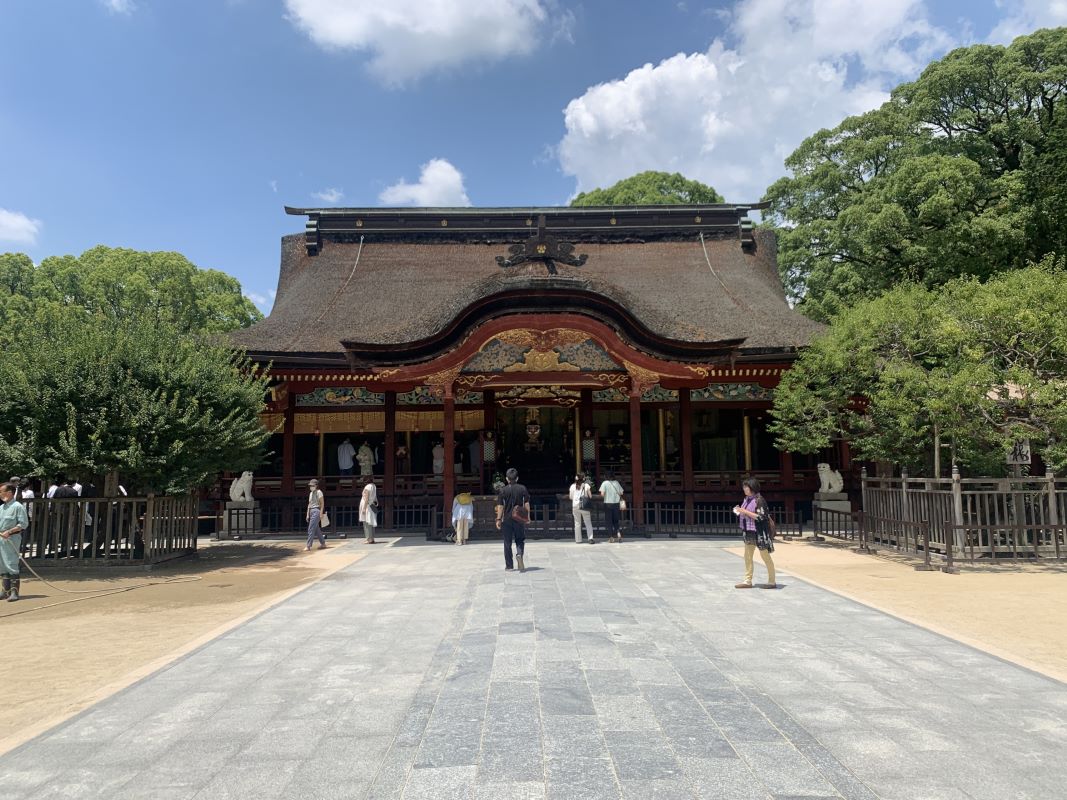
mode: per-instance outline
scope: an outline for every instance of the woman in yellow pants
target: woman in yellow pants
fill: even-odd
[[[774,563],[771,554],[773,550],[773,540],[768,527],[769,510],[766,502],[760,493],[759,482],[753,478],[747,478],[742,484],[745,497],[742,503],[734,507],[733,511],[739,518],[739,523],[745,542],[745,552],[744,556],[745,574],[743,582],[736,584],[734,588],[743,589],[753,588],[753,562],[754,552],[758,549],[768,572],[768,582],[759,588],[772,589],[777,588]]]

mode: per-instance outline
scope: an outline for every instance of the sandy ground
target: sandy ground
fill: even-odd
[[[0,706],[0,754],[151,672],[317,580],[363,557],[373,549],[354,541],[332,543],[324,550],[304,551],[302,542],[209,543],[201,540],[198,558],[148,570],[119,568],[99,569],[75,573],[39,570],[43,578],[61,588],[74,591],[95,590],[107,591],[149,583],[158,584],[64,604],[80,595],[64,594],[23,573],[22,598],[18,603],[0,603],[0,624],[6,663],[16,663],[19,680],[5,683],[6,702]]]
[[[1067,563],[970,565],[959,562],[960,574],[914,571],[918,561],[887,552],[867,556],[853,552],[848,544],[828,541],[824,545],[808,541],[777,542],[774,557],[776,569],[1034,670],[1067,683]],[[763,565],[757,554],[754,582],[765,581]],[[789,576],[780,576],[778,581],[788,589]],[[742,548],[730,548],[730,552],[742,555]],[[744,574],[739,564],[738,579]]]
[[[48,608],[39,608],[73,599],[35,580],[23,581],[23,600],[16,604],[0,603],[0,623],[6,659],[15,658],[22,679],[5,686],[7,701],[0,709],[0,754],[138,679],[316,581],[373,551],[351,540],[305,554],[299,542],[203,543],[198,559],[149,571],[101,570],[76,574],[45,572],[42,577],[67,590],[112,589],[176,579],[199,578],[194,582],[165,583]],[[774,556],[780,571],[939,632],[1058,679],[1067,679],[1067,564],[971,567],[961,564],[961,575],[915,571],[911,560],[885,554],[860,556],[839,543],[779,542]],[[756,582],[764,579],[762,564],[757,557]],[[788,591],[789,575],[779,578]]]

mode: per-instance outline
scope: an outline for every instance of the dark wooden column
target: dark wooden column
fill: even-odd
[[[384,504],[384,517],[383,524],[386,529],[392,529],[394,524],[395,482],[396,420],[396,391],[386,391],[385,398],[384,487],[384,494],[388,497],[388,501]]]
[[[793,490],[795,482],[792,455],[790,451],[780,452],[780,457],[781,485],[787,490]],[[788,517],[793,517],[795,513],[796,501],[793,491],[789,491],[785,498],[785,506]]]
[[[643,465],[641,441],[641,389],[638,384],[632,388],[629,401],[630,417],[631,461],[631,473],[632,490],[631,495],[633,508],[632,517],[635,527],[640,527],[643,522],[642,510],[643,498]]]
[[[294,473],[295,469],[295,407],[296,395],[290,388],[287,393],[286,407],[284,413],[283,442],[283,463],[282,486],[283,493],[290,495],[295,493]]]
[[[444,406],[444,420],[443,443],[445,461],[443,476],[443,510],[447,526],[454,494],[455,482],[455,403],[450,386],[448,387],[443,400]]]
[[[679,389],[679,434],[682,459],[682,481],[684,496],[685,520],[687,524],[694,524],[694,496],[693,421],[692,399],[691,390],[687,388]]]
[[[584,434],[584,429],[591,429],[593,425],[592,389],[581,389],[580,408],[580,423],[582,430],[580,433]]]

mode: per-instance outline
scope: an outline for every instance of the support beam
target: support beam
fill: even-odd
[[[384,493],[388,499],[383,505],[384,516],[383,525],[388,530],[393,528],[394,523],[396,452],[396,391],[386,391],[385,396],[384,488]]]
[[[751,421],[747,412],[743,412],[743,444],[744,468],[745,472],[751,472],[752,468],[752,448]]]
[[[284,413],[282,490],[287,495],[295,495],[295,404],[296,396],[294,392],[288,392],[287,401]]]
[[[450,512],[455,491],[455,402],[451,391],[447,391],[444,398],[444,419],[443,444],[445,460],[443,478],[443,504],[444,514],[447,519]]]
[[[635,528],[640,527],[643,522],[642,512],[643,500],[643,471],[641,437],[641,391],[640,386],[635,386],[631,391],[629,400],[631,452],[632,514]]]
[[[686,524],[694,524],[694,484],[693,437],[693,411],[691,397],[691,390],[683,388],[679,392],[679,444],[681,451],[685,516]]]

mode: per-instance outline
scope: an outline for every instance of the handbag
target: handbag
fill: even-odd
[[[526,509],[525,505],[515,505],[512,510],[511,517],[514,521],[525,526],[530,523],[530,517],[528,509]]]
[[[621,512],[625,512],[627,509],[627,504],[625,500],[626,499],[620,499],[619,506],[620,513]]]
[[[327,512],[323,511],[320,516],[319,524],[321,528],[326,528],[330,526],[331,522],[329,516]]]
[[[592,503],[592,499],[583,487],[583,492],[580,496],[579,501],[579,510],[586,511],[590,509]]]

